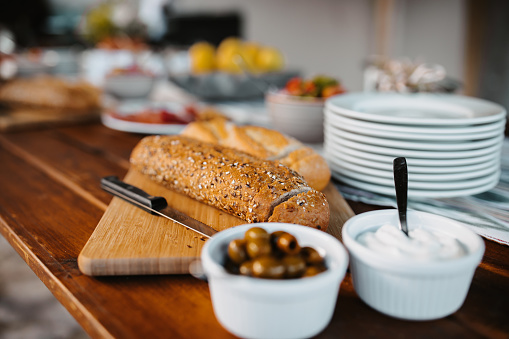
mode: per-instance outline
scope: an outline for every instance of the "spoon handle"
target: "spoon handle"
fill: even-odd
[[[400,223],[401,230],[408,236],[407,216],[406,218],[407,206],[408,182],[408,171],[407,167],[406,158],[402,157],[397,157],[399,158],[394,159],[393,164],[394,180],[395,184],[396,198],[398,208]]]

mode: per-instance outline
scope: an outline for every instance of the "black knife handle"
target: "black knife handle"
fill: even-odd
[[[134,186],[119,180],[117,176],[108,176],[101,179],[101,187],[108,192],[112,194],[137,205],[141,207],[147,207],[148,209],[159,210],[167,207],[167,202],[165,198],[160,196],[153,196],[138,188]]]

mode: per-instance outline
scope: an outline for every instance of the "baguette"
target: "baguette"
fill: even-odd
[[[324,194],[309,187],[302,177],[294,171],[282,164],[260,159],[236,150],[218,145],[203,142],[183,136],[149,136],[142,139],[132,151],[130,159],[131,165],[137,170],[170,189],[227,212],[249,222],[278,222],[295,223],[326,230],[329,223],[329,206]]]
[[[274,130],[257,126],[238,126],[231,122],[224,119],[213,119],[208,121],[199,121],[188,124],[181,134],[190,137],[206,142],[218,144],[228,147],[234,148],[259,158],[270,160],[275,160],[291,168],[303,176],[307,183],[313,188],[320,191],[324,189],[330,181],[331,173],[326,161],[310,147],[304,145],[297,140]]]

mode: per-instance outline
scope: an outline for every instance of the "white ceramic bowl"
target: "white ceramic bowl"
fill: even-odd
[[[239,226],[219,232],[206,242],[201,253],[202,264],[209,283],[214,312],[221,325],[231,333],[244,338],[306,338],[318,334],[329,324],[334,311],[341,282],[344,277],[348,263],[347,252],[338,240],[325,232],[304,226],[280,223],[259,223]],[[277,230],[284,230],[294,235],[302,246],[311,246],[325,256],[327,270],[315,276],[297,279],[275,280],[256,278],[230,274],[222,267],[230,240],[244,237],[245,231],[254,226],[262,227],[270,233]]]
[[[385,314],[395,317],[410,320],[429,320],[441,318],[453,313],[461,307],[467,295],[476,268],[482,259],[485,247],[482,238],[462,224],[447,218],[423,212],[413,211],[408,211],[408,224],[410,229],[421,227],[431,230],[442,232],[459,240],[467,248],[467,254],[461,257],[442,261],[419,261],[404,257],[397,257],[378,253],[364,246],[357,241],[358,236],[367,231],[372,231],[386,223],[398,225],[398,215],[396,209],[367,212],[354,216],[344,224],[342,232],[343,241],[350,254],[350,266],[354,287],[360,298],[371,307]]]
[[[323,126],[324,122],[324,99],[294,97],[280,92],[269,92],[266,96],[266,103],[271,121],[276,129],[303,142],[312,143],[318,143],[323,142],[324,132]]]
[[[155,76],[144,74],[121,74],[110,76],[105,79],[104,88],[106,92],[120,98],[142,98],[149,95],[155,83]]]

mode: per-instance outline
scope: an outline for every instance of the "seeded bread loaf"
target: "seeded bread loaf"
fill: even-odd
[[[181,134],[199,140],[237,149],[259,158],[270,160],[276,160],[298,172],[312,188],[320,191],[324,189],[330,180],[331,175],[330,170],[324,158],[319,155],[310,147],[306,146],[294,138],[285,135],[277,131],[262,127],[256,126],[238,126],[231,122],[225,119],[215,119],[207,121],[199,121],[188,124]]]
[[[308,186],[302,177],[290,168],[276,162],[260,159],[230,148],[203,142],[183,136],[148,136],[141,140],[132,152],[130,160],[132,166],[155,181],[173,190],[237,216],[249,222],[283,222],[300,224],[326,230],[329,222],[329,205],[324,195]]]

